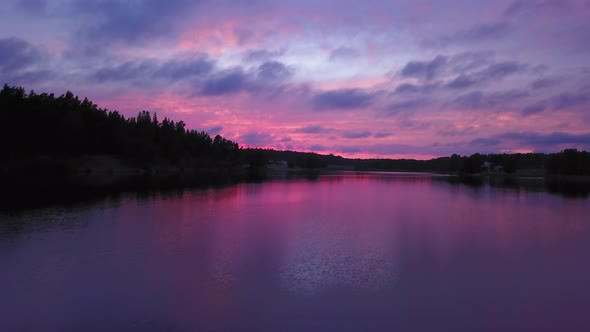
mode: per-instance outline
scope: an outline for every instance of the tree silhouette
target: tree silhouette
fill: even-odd
[[[117,112],[99,108],[86,98],[82,101],[70,91],[56,98],[53,94],[37,94],[33,91],[26,95],[24,88],[4,86],[0,93],[0,115],[3,119],[0,123],[0,141],[2,145],[1,158],[11,160],[41,156],[68,157],[97,154],[107,154],[142,161],[166,160],[176,162],[189,158],[197,158],[202,161],[215,162],[231,162],[239,159],[239,144],[218,136],[213,141],[207,133],[194,130],[187,130],[184,121],[175,122],[166,118],[160,123],[155,113],[151,115],[149,111],[143,110],[135,117],[126,118]]]

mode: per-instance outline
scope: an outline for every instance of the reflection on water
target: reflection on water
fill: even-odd
[[[466,184],[455,178],[415,174],[348,173],[304,179],[238,185],[226,188],[144,195],[129,195],[71,207],[54,207],[0,215],[0,288],[1,331],[116,331],[357,331],[410,330],[497,331],[501,330],[568,331],[590,331],[590,297],[590,267],[586,262],[590,246],[590,201],[583,197],[570,198],[545,192],[544,184],[502,183],[497,178]]]

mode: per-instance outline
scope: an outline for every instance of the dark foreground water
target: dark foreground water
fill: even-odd
[[[142,196],[130,195],[72,207],[58,207],[0,214],[0,331],[590,331],[590,200],[513,187],[467,186],[424,175],[349,174],[318,177],[315,181],[300,180],[245,184],[224,188]]]

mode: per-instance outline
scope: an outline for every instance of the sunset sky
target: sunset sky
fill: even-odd
[[[590,0],[510,0],[476,1],[471,0],[337,1],[309,0],[285,1],[239,0],[4,0],[0,12],[0,84],[20,85],[29,90],[62,94],[68,90],[105,108],[134,117],[141,109],[157,113],[159,119],[183,120],[189,128],[220,134],[245,146],[332,153],[350,157],[426,158],[480,152],[555,152],[568,147],[590,150]]]

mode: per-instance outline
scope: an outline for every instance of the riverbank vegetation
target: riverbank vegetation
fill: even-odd
[[[0,140],[2,147],[0,154],[0,176],[13,179],[18,177],[37,178],[76,175],[78,181],[85,176],[102,175],[94,181],[106,181],[103,176],[124,177],[129,175],[180,174],[206,174],[229,175],[239,180],[243,167],[259,169],[269,167],[289,169],[328,169],[431,172],[458,174],[493,174],[590,176],[590,153],[569,148],[559,153],[475,154],[468,156],[455,155],[427,160],[399,159],[352,159],[334,155],[262,149],[242,149],[238,143],[219,136],[212,137],[206,132],[187,128],[183,121],[176,122],[166,118],[160,120],[155,112],[142,111],[135,117],[127,118],[118,112],[100,108],[86,98],[82,100],[69,91],[59,96],[31,91],[27,94],[24,88],[5,85],[0,92]]]

